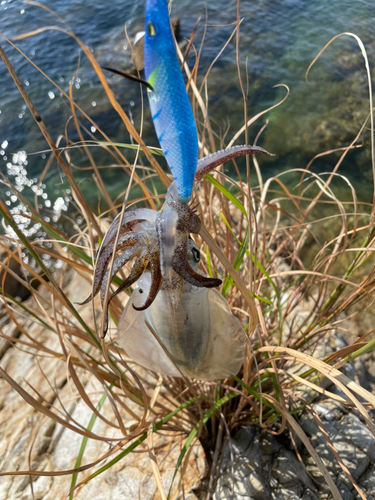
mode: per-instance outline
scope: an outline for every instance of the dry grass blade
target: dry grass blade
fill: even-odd
[[[153,425],[151,422],[148,429],[147,440],[149,456],[152,470],[155,480],[160,496],[162,500],[167,500],[167,497],[165,493],[162,481],[161,476],[156,457],[153,444]]]
[[[338,490],[338,489],[323,462],[315,450],[310,441],[300,426],[290,414],[284,410],[278,402],[274,400],[271,401],[285,417],[288,422],[290,426],[297,435],[301,440],[311,455],[323,476],[335,500],[343,500]],[[272,399],[267,396],[267,399],[271,400]]]
[[[375,436],[375,427],[367,411],[361,403],[354,396],[351,391],[355,392],[375,407],[375,396],[359,385],[331,366],[328,365],[322,361],[298,351],[282,346],[275,347],[262,347],[257,350],[260,352],[268,352],[278,354],[287,354],[289,358],[312,367],[321,373],[323,377],[327,377],[328,378],[343,391],[360,412],[364,418],[369,428]]]
[[[17,197],[30,224],[40,224],[44,236],[34,241],[23,233],[16,213],[0,200],[5,236],[0,236],[2,259],[0,266],[0,339],[7,344],[0,373],[2,380],[24,399],[22,403],[41,419],[32,430],[28,455],[19,471],[2,470],[0,475],[64,476],[92,469],[70,493],[90,481],[96,481],[130,453],[136,468],[138,455],[148,452],[159,498],[168,499],[163,483],[164,473],[171,465],[180,482],[172,487],[175,498],[184,497],[196,449],[206,457],[208,498],[214,498],[224,445],[239,428],[254,424],[273,435],[283,433],[286,425],[300,438],[336,500],[342,499],[334,479],[294,416],[303,412],[307,404],[299,395],[305,390],[312,398],[318,395],[359,411],[372,433],[375,429],[369,412],[375,405],[375,396],[337,370],[360,356],[371,356],[375,343],[366,327],[375,298],[373,206],[360,198],[351,182],[339,170],[352,151],[367,144],[363,137],[369,117],[373,133],[372,98],[370,94],[370,113],[350,143],[330,145],[324,153],[316,153],[304,169],[297,164],[266,179],[261,158],[255,162],[254,185],[248,161],[246,176],[233,159],[237,180],[222,171],[197,183],[195,194],[202,225],[198,238],[207,256],[200,269],[213,277],[224,275],[222,293],[246,333],[246,355],[238,375],[221,381],[205,382],[194,379],[158,375],[136,364],[112,339],[99,340],[101,309],[94,300],[90,308],[75,309],[76,288],[88,288],[92,281],[94,252],[113,216],[121,210],[121,218],[132,203],[161,208],[165,194],[157,186],[170,186],[170,179],[153,156],[161,151],[145,146],[142,102],[140,123],[128,116],[119,104],[92,52],[52,10],[32,0],[28,2],[54,15],[63,26],[47,26],[22,35],[19,40],[54,29],[74,39],[94,69],[101,84],[105,101],[116,111],[135,143],[128,145],[113,142],[75,100],[73,88],[74,73],[67,93],[48,78],[69,105],[76,142],[70,141],[68,124],[59,134],[61,141],[55,141],[32,103],[1,46],[0,54],[49,146],[50,154],[37,185],[46,181],[55,158],[72,190],[71,206],[55,224],[50,212],[38,206],[40,195],[23,192],[1,173],[2,186]],[[197,76],[202,47],[197,52],[191,36],[188,49],[196,57],[192,69],[182,54],[178,53],[188,80],[198,127],[200,155],[215,151],[215,145],[232,146],[245,132],[246,142],[253,132],[254,123],[286,100],[290,91],[276,103],[249,119],[247,115],[248,82],[242,83],[239,48],[240,6],[237,2],[237,20],[225,42],[202,77]],[[211,70],[224,50],[231,50],[230,43],[234,36],[244,111],[243,125],[226,140],[230,126],[221,127],[211,119]],[[83,436],[95,449],[97,460],[80,467],[51,471],[33,460],[38,444],[38,426],[47,420],[72,431],[80,443]],[[92,174],[97,195],[105,199],[105,211],[96,217],[77,178]],[[335,449],[316,414],[310,410],[347,479],[362,499],[367,495],[359,479],[357,484]],[[20,384],[8,356],[28,356],[33,367]],[[110,304],[113,319],[109,332],[114,332],[128,297],[119,294]],[[125,185],[116,199],[112,199],[105,178],[121,173]],[[75,402],[99,422],[100,430],[96,435],[81,420]],[[5,289],[11,279],[31,296],[23,303]],[[147,318],[146,325],[171,363],[179,368]],[[353,339],[330,350],[332,339],[355,332]],[[343,392],[338,395],[322,387],[319,382],[326,377]],[[312,163],[320,156],[327,165],[326,172],[312,171]],[[269,129],[262,122],[255,132],[255,142],[262,141]],[[96,162],[96,148],[104,148],[111,161]],[[95,141],[86,125],[86,120],[100,132],[103,141]],[[109,278],[104,299],[107,303],[109,287],[122,285],[119,275],[112,283]],[[168,462],[179,444],[184,442],[176,464]],[[106,404],[99,410],[94,401],[105,391]],[[82,163],[72,164],[73,150],[81,155]],[[369,66],[362,42],[356,38],[364,56],[368,78]],[[135,181],[143,192],[132,197]],[[29,63],[39,70],[16,46],[7,40]],[[110,276],[114,267],[115,254],[108,263]],[[144,166],[139,151],[143,150],[148,163]],[[296,450],[300,462],[305,462],[305,455]],[[120,223],[114,245],[120,237]],[[374,143],[370,144],[374,163]]]

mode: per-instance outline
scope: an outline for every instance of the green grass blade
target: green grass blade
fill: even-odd
[[[233,267],[237,272],[243,260],[243,259],[246,254],[246,250],[249,243],[249,237],[250,235],[249,230],[249,226],[247,226],[244,240],[240,246],[239,250],[233,263]],[[222,294],[225,298],[233,281],[231,277],[227,276],[222,290]]]
[[[74,469],[80,467],[88,440],[88,437],[84,436],[82,440],[80,448],[74,467]],[[78,476],[78,473],[74,473],[71,480],[70,489],[71,492],[68,500],[73,500],[74,494],[73,490],[76,484]],[[97,418],[97,415],[93,412],[88,425],[87,428],[88,431],[92,431],[94,425]],[[96,408],[99,413],[107,397],[107,393],[104,393]],[[114,384],[113,382],[111,388]]]
[[[210,409],[205,412],[201,421],[197,423],[193,429],[190,433],[182,449],[176,464],[175,470],[172,479],[168,495],[168,500],[170,499],[171,490],[173,485],[173,482],[180,466],[185,455],[189,447],[197,435],[202,425],[205,425],[212,416],[219,408],[232,399],[239,396],[239,394],[233,392],[216,401],[214,405]]]
[[[0,288],[0,294],[3,295],[16,304],[20,307],[31,316],[33,317],[44,326],[51,331],[55,332],[55,331],[49,324],[38,317],[38,315],[33,312],[26,306],[21,302],[17,300],[6,292],[3,292],[2,288]]]
[[[140,149],[141,152],[143,150],[138,145],[122,143],[111,142],[101,141],[94,141],[94,144],[101,146],[114,146],[119,148],[123,148],[136,150]],[[148,150],[153,154],[157,156],[164,156],[164,154],[160,148],[156,148],[147,146]]]
[[[249,234],[248,229],[246,232],[245,239],[243,243],[237,238],[224,215],[221,211],[220,215],[226,225],[240,246],[240,250],[236,258],[241,259],[240,263],[242,262],[245,252],[247,256],[251,256],[247,249]],[[225,297],[230,286],[234,283],[230,276],[228,276],[222,292],[223,296]],[[273,307],[273,303],[268,299],[254,294],[250,292],[249,293],[252,297],[256,298],[260,301],[269,304]],[[258,261],[256,263],[258,268],[263,272],[264,270],[265,276],[267,273]],[[225,287],[228,281],[228,290]],[[232,266],[237,270],[235,265]],[[254,261],[254,257],[252,260]],[[225,296],[224,294],[225,291]]]
[[[207,264],[209,275],[212,279],[213,277],[213,270],[211,261],[209,251],[208,245],[206,248],[206,254]]]
[[[142,435],[129,446],[113,459],[105,465],[85,479],[82,483],[85,483],[104,472],[117,463],[123,458],[140,445],[147,437],[147,432]],[[153,432],[160,430],[162,426],[181,411],[190,406],[198,400],[208,397],[205,395],[200,395],[189,400],[181,405],[170,413],[156,424],[155,424],[153,428]]]
[[[206,179],[213,185],[229,200],[238,208],[240,209],[244,216],[245,216],[247,220],[248,218],[245,208],[239,200],[229,191],[213,177],[209,174],[205,174],[205,179]]]
[[[251,387],[247,385],[240,379],[236,376],[232,377],[237,381],[237,383],[241,385],[247,392],[253,396],[259,401],[260,401],[265,405],[272,409],[272,410],[277,411],[274,405],[266,399],[262,398],[261,397],[259,393],[254,389]]]

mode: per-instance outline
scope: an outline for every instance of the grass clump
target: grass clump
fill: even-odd
[[[69,233],[59,230],[39,209],[37,195],[32,203],[2,174],[2,183],[12,190],[26,209],[25,217],[42,228],[45,242],[26,236],[20,227],[17,218],[1,200],[0,209],[6,232],[0,244],[6,255],[2,263],[1,293],[4,313],[21,332],[20,336],[1,335],[11,345],[37,358],[42,372],[45,359],[54,360],[56,369],[66,373],[65,382],[57,383],[46,375],[45,393],[33,390],[33,380],[18,381],[4,368],[0,368],[1,377],[34,409],[53,422],[83,437],[73,470],[47,470],[33,466],[33,446],[29,449],[28,468],[4,472],[3,475],[48,476],[68,475],[73,477],[65,492],[73,500],[77,489],[137,451],[148,453],[161,498],[176,498],[184,489],[184,479],[193,445],[199,442],[205,453],[208,482],[207,499],[212,497],[224,444],[240,426],[257,425],[276,435],[287,431],[299,437],[313,458],[334,497],[341,498],[332,478],[298,423],[297,415],[319,393],[359,411],[370,429],[375,430],[367,409],[374,407],[375,396],[339,371],[346,363],[371,351],[375,345],[370,331],[363,331],[354,343],[320,360],[315,351],[321,341],[341,329],[349,319],[361,318],[372,304],[375,285],[373,263],[375,236],[372,209],[359,201],[351,183],[337,172],[347,154],[359,141],[367,120],[352,143],[338,149],[341,155],[331,173],[318,175],[307,168],[297,168],[266,179],[256,157],[252,160],[257,179],[256,185],[250,184],[250,159],[247,164],[246,180],[238,173],[236,180],[226,175],[223,168],[207,176],[197,189],[198,210],[203,224],[197,242],[206,258],[202,268],[210,276],[223,275],[225,279],[221,291],[246,330],[248,337],[247,355],[240,373],[235,377],[213,383],[164,377],[137,367],[116,344],[101,338],[99,310],[95,301],[91,308],[76,306],[70,298],[69,280],[81,281],[90,287],[95,253],[111,220],[128,201],[135,187],[143,194],[135,202],[154,209],[161,207],[165,190],[171,180],[157,161],[157,151],[147,147],[138,131],[117,101],[92,53],[78,38],[78,44],[95,69],[110,102],[121,118],[135,145],[114,144],[72,98],[71,88],[66,96],[80,142],[73,144],[67,139],[57,147],[2,49],[0,53],[52,152],[49,167],[57,164],[69,182],[73,212],[60,217],[82,219],[79,228]],[[229,145],[239,138],[248,140],[248,127],[261,116],[248,119],[244,92],[245,124],[232,141],[225,144],[213,130],[204,97],[204,86],[199,87],[197,73],[200,52],[198,51],[192,72],[184,63],[200,135],[200,148],[203,155]],[[69,153],[71,148],[78,148],[91,165],[86,175],[93,175],[105,210],[94,214],[76,180]],[[126,191],[117,203],[112,200],[95,160],[95,148],[104,148],[112,158],[106,169],[119,168]],[[74,419],[58,392],[67,383],[70,391],[69,398],[86,405],[92,416],[87,427]],[[29,290],[31,297],[23,304],[5,291],[5,281],[11,276]],[[172,443],[177,443],[178,450],[173,476],[163,483],[160,465],[171,450]],[[82,116],[95,124],[104,140],[94,144],[87,139],[80,120]],[[125,293],[111,302],[112,340],[126,299]],[[84,465],[86,444],[91,440],[103,443],[107,450]],[[351,201],[339,201],[331,184],[336,176],[349,186]],[[342,390],[342,397],[323,389],[320,383],[326,377]],[[288,176],[300,175],[300,183],[292,191],[287,182]],[[14,273],[9,265],[12,258],[23,268],[21,274]],[[132,165],[126,157],[130,147],[138,151]],[[94,424],[100,421],[108,432],[100,435]],[[46,265],[46,255],[55,263],[55,267]],[[67,28],[53,27],[75,37]],[[321,217],[322,208],[329,209],[329,215]],[[27,329],[19,315],[27,316]],[[373,136],[372,101],[370,123]]]

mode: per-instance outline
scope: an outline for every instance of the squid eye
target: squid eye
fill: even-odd
[[[152,22],[150,20],[147,24],[147,31],[149,35],[153,37],[154,36],[156,35],[156,31],[154,26]]]
[[[200,260],[200,250],[198,248],[194,247],[192,249],[192,254],[195,261],[196,262],[198,263]]]

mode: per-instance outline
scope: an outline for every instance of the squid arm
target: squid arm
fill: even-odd
[[[118,271],[120,269],[129,261],[135,257],[139,257],[140,253],[142,252],[142,248],[140,244],[138,244],[133,247],[128,249],[119,256],[114,262],[112,270],[112,278]],[[104,301],[109,275],[109,271],[108,269],[102,281],[101,288],[101,300],[102,306]]]
[[[146,268],[149,261],[149,251],[146,250],[142,252],[132,268],[132,270],[128,276],[112,295],[109,297],[108,301],[105,315],[104,324],[103,335],[105,336],[107,332],[108,328],[108,307],[113,298],[121,292],[136,282],[141,276]]]
[[[151,273],[151,282],[149,292],[147,297],[143,305],[138,307],[133,303],[132,305],[135,310],[139,311],[143,311],[147,309],[151,305],[155,299],[161,287],[162,283],[162,276],[160,268],[160,255],[158,251],[152,250],[149,261]]]
[[[103,249],[98,257],[94,273],[92,291],[88,297],[82,302],[77,304],[82,305],[87,303],[95,297],[99,291],[102,284],[107,269],[111,258],[113,254],[113,244]],[[138,241],[138,236],[131,234],[126,234],[119,239],[119,245],[118,249],[126,247],[133,247]]]
[[[188,262],[188,239],[184,231],[176,231],[175,242],[175,248],[173,256],[172,265],[173,270],[182,278],[186,281],[195,286],[200,287],[210,288],[219,286],[221,283],[221,279],[208,278],[201,275],[192,268]]]
[[[144,208],[129,211],[124,214],[121,226],[120,235],[125,233],[131,231],[134,226],[139,223],[147,221],[150,222],[154,222],[156,217],[156,212],[153,210]],[[97,258],[99,258],[103,250],[111,243],[115,240],[121,217],[120,213],[113,221],[107,231],[100,247],[97,254]]]
[[[269,153],[264,149],[258,146],[248,145],[238,145],[211,154],[199,160],[198,160],[196,173],[195,177],[195,181],[198,182],[203,179],[204,176],[212,170],[227,161],[236,157],[253,154],[264,154],[270,156],[274,156],[274,154]]]

